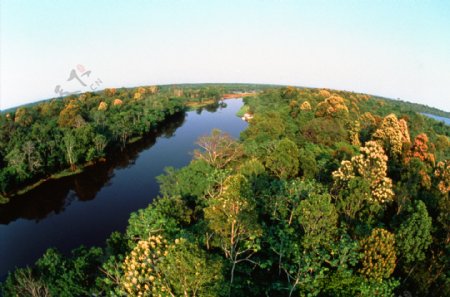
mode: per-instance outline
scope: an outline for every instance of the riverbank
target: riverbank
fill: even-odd
[[[243,105],[236,114],[237,116],[241,118],[244,117],[245,114],[248,113],[249,109],[249,106],[247,105]]]
[[[69,168],[63,170],[52,174],[47,177],[38,180],[30,184],[24,186],[5,195],[0,194],[0,204],[6,204],[10,202],[12,198],[25,194],[35,189],[48,181],[61,179],[67,177],[76,175],[82,173],[85,169],[89,167],[97,164],[106,160],[104,157],[99,159],[93,160],[81,165],[77,165],[77,167],[74,171]],[[201,102],[189,101],[185,102],[186,111],[190,111],[209,106],[217,103],[217,101],[213,99],[209,99]],[[127,145],[135,143],[143,139],[145,135],[140,136],[135,136],[131,138],[127,141]],[[223,99],[237,99],[243,97],[229,97],[225,98],[225,94]],[[233,95],[238,95],[236,94],[230,94]]]
[[[201,102],[197,101],[190,101],[185,103],[186,106],[189,111],[205,107],[216,103],[218,102],[213,99],[208,99],[210,100],[205,100]]]
[[[62,170],[51,174],[47,177],[41,178],[36,181],[19,188],[15,190],[10,191],[7,195],[3,194],[0,194],[0,205],[9,203],[13,198],[26,194],[31,191],[46,183],[47,182],[57,180],[68,177],[77,175],[83,173],[85,169],[100,163],[106,162],[106,157],[102,157],[87,162],[83,164],[77,164],[76,169],[72,170],[68,168]],[[145,138],[148,135],[137,135],[127,139],[126,146],[137,142]],[[105,155],[111,155],[114,151],[119,149],[116,147],[112,147]],[[172,117],[170,115],[169,117],[156,124],[157,127]]]
[[[105,241],[113,231],[124,231],[128,223],[130,213],[147,207],[159,193],[159,186],[156,177],[164,173],[166,167],[180,168],[189,164],[192,159],[192,152],[196,147],[195,143],[199,137],[210,134],[212,129],[217,128],[229,134],[236,139],[248,125],[235,115],[242,104],[240,100],[229,100],[226,105],[215,108],[206,108],[201,113],[194,111],[178,113],[159,125],[159,129],[154,129],[141,140],[116,151],[103,163],[88,167],[79,174],[47,182],[24,195],[13,198],[9,204],[0,206],[0,237],[5,239],[0,247],[0,278],[15,268],[33,264],[49,247],[53,247],[65,255],[69,255],[71,250],[81,245],[88,246],[104,246]]]
[[[256,92],[243,92],[239,93],[228,93],[223,95],[223,99],[235,99],[242,98],[246,97],[255,96],[259,93]]]
[[[76,170],[65,169],[62,171],[52,174],[45,178],[40,179],[33,183],[23,187],[18,190],[11,193],[6,196],[0,194],[0,204],[5,204],[10,202],[11,198],[18,196],[23,195],[32,190],[47,182],[52,180],[56,180],[75,175],[82,173],[85,169],[89,167],[106,161],[107,160],[103,158],[90,161],[82,165],[77,166]]]
[[[185,103],[185,104],[188,109],[189,110],[193,110],[205,107],[220,102],[213,99],[207,99],[209,100],[199,101],[189,101]],[[240,99],[245,97],[254,96],[258,94],[255,92],[244,92],[242,93],[227,93],[222,95],[222,100],[236,99]]]

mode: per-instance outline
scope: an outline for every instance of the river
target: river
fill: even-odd
[[[81,174],[47,182],[26,194],[13,199],[10,203],[0,206],[0,279],[4,279],[7,272],[17,267],[33,264],[48,248],[53,247],[66,254],[72,249],[81,245],[89,246],[103,246],[106,239],[113,231],[124,231],[131,212],[144,208],[158,195],[159,188],[155,177],[163,173],[166,166],[179,168],[188,164],[192,158],[192,151],[196,148],[195,142],[199,137],[210,133],[212,129],[217,128],[237,138],[242,130],[246,129],[247,123],[237,117],[236,113],[242,105],[242,99],[225,100],[226,107],[208,108],[177,115],[168,120],[161,128],[142,140],[130,145],[123,151],[111,156],[106,162],[88,168]]]
[[[426,116],[434,119],[438,121],[444,122],[445,124],[450,125],[450,118],[443,117],[431,114],[425,113],[421,113]]]

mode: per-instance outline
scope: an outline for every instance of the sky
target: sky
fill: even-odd
[[[0,110],[47,98],[58,97],[61,92],[81,92],[112,87],[130,87],[142,85],[217,82],[232,83],[266,83],[335,89],[360,92],[420,103],[450,111],[450,1],[380,0],[362,1],[300,1],[268,0],[250,1],[178,0],[128,1],[0,0]]]

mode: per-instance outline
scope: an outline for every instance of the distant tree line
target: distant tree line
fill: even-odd
[[[160,195],[146,208],[131,214],[125,233],[113,232],[103,248],[78,248],[68,258],[51,248],[31,267],[16,269],[1,286],[5,296],[325,296],[450,296],[450,219],[450,143],[449,138],[450,128],[407,109],[408,103],[395,104],[366,95],[331,90],[285,87],[266,89],[257,96],[246,98],[247,111],[254,116],[238,141],[218,130],[200,138],[192,162],[181,169],[167,168],[165,174],[159,177]]]
[[[164,87],[153,86],[130,89],[118,89],[110,88],[100,92],[74,95],[60,99],[54,99],[9,110],[0,114],[0,200],[8,201],[7,197],[20,189],[52,174],[64,171],[75,171],[86,164],[106,158],[109,150],[122,148],[129,142],[141,137],[153,129],[165,119],[177,112],[184,111],[187,102],[219,101],[225,91],[246,90],[250,87],[230,85],[222,87],[212,85],[194,88],[173,85]]]

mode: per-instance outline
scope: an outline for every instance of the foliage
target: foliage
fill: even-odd
[[[395,240],[394,235],[385,229],[375,228],[369,237],[362,240],[361,244],[364,254],[362,261],[362,267],[359,271],[369,279],[380,282],[385,278],[388,278],[394,271],[396,264]]]
[[[48,249],[44,255],[37,261],[33,269],[28,268],[20,269],[9,275],[7,281],[2,285],[5,296],[60,296],[64,297],[88,295],[94,287],[97,268],[101,262],[102,250],[98,248],[85,249],[83,246],[72,251],[71,257],[65,257],[54,249]]]
[[[134,240],[138,240],[145,239],[155,234],[164,234],[170,237],[175,236],[181,229],[183,224],[189,224],[191,217],[191,210],[186,205],[185,201],[178,196],[172,197],[163,197],[156,200],[145,209],[138,210],[138,211],[131,214],[126,233],[128,237]]]
[[[303,240],[303,245],[307,248],[315,248],[321,245],[326,245],[331,242],[337,234],[337,222],[338,216],[334,204],[331,203],[331,198],[328,194],[318,195],[308,195],[308,198],[300,202],[299,209],[300,212],[299,221],[305,233]]]
[[[333,172],[333,177],[335,180],[335,185],[337,188],[346,186],[348,182],[357,176],[359,176],[370,182],[371,191],[371,195],[364,198],[374,202],[383,203],[387,202],[393,199],[394,194],[392,190],[392,180],[387,177],[387,162],[388,158],[385,154],[381,146],[375,142],[370,141],[366,143],[365,147],[360,148],[361,154],[352,158],[351,161],[342,161],[341,166],[337,171]]]
[[[390,114],[383,119],[379,128],[374,132],[373,137],[375,140],[379,140],[381,145],[384,146],[385,150],[390,153],[391,156],[396,156],[401,154],[403,149],[403,143],[410,143],[410,138],[408,130],[406,121],[402,119],[398,120],[395,114]]]
[[[249,261],[253,254],[259,250],[258,238],[262,234],[257,222],[257,214],[255,211],[255,204],[251,196],[249,184],[246,178],[240,174],[228,176],[223,185],[223,192],[216,197],[210,197],[209,206],[204,209],[205,213],[205,218],[211,231],[216,235],[216,240],[217,244],[223,251],[225,256],[232,264],[230,279],[230,284],[233,284],[234,276],[234,270],[237,263],[244,261]]]
[[[242,149],[241,145],[234,140],[227,134],[216,129],[211,132],[211,136],[206,136],[202,137],[197,141],[197,145],[201,147],[203,151],[194,150],[194,154],[197,159],[203,160],[213,167],[221,169],[225,167],[229,163],[239,158],[242,154]]]
[[[411,263],[415,261],[423,261],[425,258],[425,253],[432,241],[431,233],[432,221],[428,214],[426,206],[422,201],[418,200],[414,205],[409,207],[404,211],[407,213],[396,233],[396,242],[397,248],[402,260],[406,263]]]
[[[348,112],[348,110],[347,106],[346,106],[343,98],[339,96],[334,95],[327,98],[322,102],[319,103],[317,107],[316,114],[317,117],[341,117],[345,116]]]
[[[222,262],[219,257],[211,257],[196,244],[191,242],[184,238],[176,240],[168,249],[168,253],[164,260],[162,271],[176,296],[217,296],[222,294],[226,285],[223,279],[222,266]]]
[[[283,138],[283,139],[274,143],[272,148],[269,149],[269,153],[265,159],[265,164],[268,170],[276,176],[281,179],[285,179],[296,176],[298,174],[299,166],[299,152],[298,148],[294,142],[287,138]]]
[[[123,148],[130,140],[143,137],[166,119],[176,113],[186,110],[186,105],[193,100],[203,100],[213,94],[216,102],[225,91],[235,87],[206,87],[197,89],[198,93],[195,97],[189,98],[174,95],[170,89],[161,89],[155,86],[132,89],[107,89],[103,92],[74,95],[59,99],[54,99],[29,106],[18,108],[0,117],[0,192],[3,196],[11,196],[25,186],[32,184],[53,174],[69,169],[73,171],[81,168],[87,163],[94,162],[109,155],[112,151]],[[238,89],[248,90],[246,86],[237,86]],[[189,89],[183,93],[191,94],[193,90]]]
[[[445,163],[444,161],[439,162],[436,167],[435,171],[435,175],[438,180],[439,181],[438,186],[439,191],[443,194],[445,194],[449,193],[450,189],[450,161],[446,159]]]
[[[36,297],[49,297],[51,296],[48,288],[43,281],[35,279],[32,270],[29,268],[23,268],[15,270],[14,274],[10,274],[3,284],[1,289],[2,296],[13,296]]]
[[[151,236],[146,240],[140,240],[131,252],[125,259],[123,265],[124,274],[120,284],[121,288],[127,295],[136,296],[152,296],[158,294],[165,296],[174,296],[169,287],[161,270],[161,266],[165,256],[167,256],[167,241],[160,236]]]
[[[211,99],[217,102],[225,92],[260,91],[244,99],[244,110],[254,116],[238,141],[218,129],[199,139],[193,161],[183,168],[169,168],[159,177],[160,195],[147,207],[131,214],[126,231],[113,233],[104,248],[78,249],[66,257],[51,248],[32,268],[20,268],[10,274],[1,286],[4,296],[339,296],[405,296],[408,291],[422,296],[447,296],[450,291],[450,252],[449,145],[450,127],[416,113],[431,111],[428,107],[360,94],[335,90],[229,84],[207,84],[202,86],[188,85],[149,86],[132,89],[114,89],[49,101],[0,114],[0,191],[7,196],[22,186],[61,170],[81,168],[85,163],[108,157],[111,150],[122,149],[132,138],[141,137],[173,114],[184,109],[187,102],[200,104]]]

